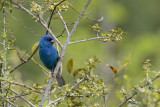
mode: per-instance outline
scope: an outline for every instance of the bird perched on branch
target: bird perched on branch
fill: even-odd
[[[52,36],[48,35],[44,35],[44,37],[40,40],[39,47],[39,52],[40,58],[43,63],[47,68],[51,70],[52,74],[53,73],[58,61],[59,57],[57,50],[53,45],[54,43],[54,38]],[[59,70],[57,74],[56,79],[58,83],[58,84],[61,88],[64,84],[65,86],[65,81],[62,76],[61,73],[62,75],[60,68],[59,69]]]

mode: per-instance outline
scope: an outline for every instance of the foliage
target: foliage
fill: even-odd
[[[23,10],[22,12],[29,14],[35,21],[36,23],[40,23],[40,26],[46,28],[44,29],[54,37],[57,43],[57,49],[61,51],[61,59],[64,63],[63,59],[66,50],[69,45],[80,43],[82,43],[78,45],[82,46],[84,42],[95,40],[99,40],[105,42],[113,41],[114,42],[122,40],[123,35],[127,34],[120,28],[114,29],[107,31],[103,29],[99,23],[102,20],[97,20],[90,18],[88,14],[82,13],[75,9],[78,7],[69,1],[63,0],[62,1],[56,0],[47,0],[39,1],[33,0],[29,1],[13,0],[1,0],[0,11],[3,15],[3,17],[0,21],[3,23],[3,31],[1,32],[0,47],[0,106],[6,106],[10,105],[15,106],[31,106],[35,107],[40,105],[42,101],[46,91],[49,84],[52,78],[49,71],[33,56],[38,50],[38,41],[33,45],[29,52],[24,49],[22,50],[18,48],[17,44],[15,44],[18,34],[12,34],[10,26],[10,20],[5,17],[12,17],[12,12],[15,8],[18,10]],[[79,58],[86,59],[82,56],[85,54],[85,50],[83,47],[83,54],[81,53],[79,57],[75,58],[70,58],[65,67],[65,64],[62,66],[69,72],[65,72],[69,79],[64,87],[58,87],[56,83],[51,84],[51,88],[49,89],[49,93],[46,94],[47,100],[44,105],[47,106],[55,105],[62,106],[106,106],[109,97],[114,98],[112,102],[110,102],[114,105],[122,106],[125,104],[128,106],[160,106],[159,97],[160,92],[159,85],[156,81],[160,77],[160,73],[151,69],[151,62],[148,58],[143,64],[143,68],[144,74],[141,70],[139,75],[143,74],[144,79],[135,85],[130,83],[133,77],[127,74],[125,68],[129,65],[134,64],[130,60],[131,55],[126,60],[124,64],[120,64],[119,68],[117,69],[114,64],[106,67],[110,68],[114,75],[111,79],[111,81],[106,83],[101,77],[98,69],[100,60],[95,56],[93,58],[89,58],[85,64],[81,64],[79,60],[79,66],[76,62]],[[38,68],[42,70],[46,75],[43,79],[39,79],[44,81],[39,83],[35,82],[18,81],[17,77],[19,68],[26,63],[28,63],[32,61],[34,66],[38,65]],[[77,27],[81,22],[78,21],[74,21],[74,16],[69,16],[67,12],[71,10],[74,11],[79,17],[80,20],[82,16],[87,20],[82,20],[83,24],[86,21],[95,21],[97,22],[92,22],[91,27],[93,35],[88,38],[76,40],[76,34],[72,38],[71,31],[76,32],[76,28],[71,30],[72,25]],[[119,13],[122,17],[121,11],[125,16],[126,14],[123,7],[117,4],[116,8],[121,8]],[[10,57],[18,57],[11,61],[9,61]],[[111,17],[116,14],[114,12],[110,12]],[[93,46],[88,50],[93,50],[97,48]],[[55,21],[54,24],[50,27],[51,21]],[[107,54],[101,58],[103,62]],[[25,34],[20,36],[28,38]],[[117,11],[116,9],[112,9],[109,11]],[[116,96],[112,96],[113,90]],[[63,27],[58,27],[61,23]],[[79,35],[84,35],[81,31]],[[12,72],[17,72],[15,76]],[[123,19],[116,18],[118,21]],[[61,29],[59,30],[63,32],[58,32],[57,29]],[[35,78],[34,72],[31,73]],[[90,28],[85,26],[84,28],[88,29]],[[22,72],[26,70],[23,68]],[[120,90],[117,86],[122,88]],[[65,42],[65,45],[61,44]],[[137,41],[134,43],[137,44]],[[109,8],[111,8],[112,4]],[[27,29],[28,31],[31,29]],[[58,35],[57,37],[54,35]],[[96,41],[96,45],[98,44]]]
[[[155,71],[152,71],[150,70],[151,66],[150,61],[152,60],[148,59],[144,62],[143,70],[145,71],[144,77],[146,77],[137,85],[133,86],[130,84],[126,83],[126,89],[123,87],[125,86],[123,86],[121,91],[119,92],[123,95],[121,96],[118,95],[118,96],[121,101],[124,100],[119,106],[122,106],[125,102],[125,101],[127,102],[128,100],[128,106],[159,106],[159,90],[156,88],[158,88],[154,82],[154,81],[160,77],[160,73]],[[130,81],[131,77],[127,76],[129,75],[124,75],[124,81]],[[123,96],[124,98],[121,97]],[[154,99],[153,97],[154,95]],[[133,88],[130,88],[131,87]]]
[[[62,88],[57,87],[57,83],[51,84],[53,76],[49,76],[51,74],[46,69],[33,58],[33,56],[38,50],[38,46],[39,42],[36,42],[32,47],[30,56],[27,52],[24,52],[18,49],[15,44],[15,36],[10,39],[7,37],[10,35],[7,28],[6,17],[8,10],[11,10],[15,8],[21,9],[25,12],[29,14],[36,22],[38,21],[42,26],[46,28],[47,32],[46,34],[49,32],[54,38],[59,45],[61,49],[61,59],[62,61],[66,49],[69,44],[71,37],[79,23],[79,21],[83,15],[86,9],[90,2],[89,0],[85,6],[83,11],[79,15],[79,17],[70,33],[69,34],[68,26],[60,12],[66,12],[69,7],[69,2],[65,2],[65,0],[59,1],[55,1],[45,0],[42,2],[38,2],[34,1],[28,2],[24,5],[21,1],[11,0],[5,0],[1,2],[3,17],[3,34],[0,36],[3,40],[1,44],[3,46],[1,56],[0,55],[1,62],[0,73],[1,71],[0,80],[0,86],[1,106],[6,106],[10,105],[14,106],[18,106],[18,100],[21,98],[26,104],[34,107],[39,105],[40,106],[44,106],[42,105],[49,106],[53,105],[64,104],[70,106],[82,106],[91,105],[91,103],[85,101],[88,100],[93,100],[96,98],[100,98],[105,104],[105,98],[108,89],[105,84],[102,78],[99,77],[99,75],[95,74],[97,63],[101,61],[95,56],[87,61],[85,66],[77,69],[73,72],[73,76],[71,75],[69,76],[75,80],[70,82]],[[45,79],[45,81],[41,83],[36,83],[32,85],[27,84],[22,82],[19,83],[14,76],[11,75],[11,73],[16,71],[19,67],[30,61],[30,59],[36,64],[43,70],[44,70],[46,75],[48,75]],[[50,30],[50,25],[52,17],[55,13],[56,17],[63,22],[65,29],[62,33],[67,32],[68,36],[67,41],[64,46],[59,41],[55,36],[51,29]],[[93,39],[89,37],[89,40],[102,39],[106,39],[114,41],[114,40],[118,41],[122,39],[122,35],[125,33],[120,29],[116,30],[111,30],[109,35],[106,33],[102,34],[101,32],[102,28],[97,24],[92,27],[94,32],[97,32],[96,36],[99,36]],[[9,50],[16,51],[18,57],[20,61],[20,64],[13,68],[7,63],[8,59],[7,55]],[[70,74],[73,69],[73,59],[68,60],[67,69]],[[88,41],[88,39],[86,40],[75,41],[75,43],[84,42]],[[48,22],[43,19],[43,16],[48,16],[48,21]],[[49,99],[47,105],[45,102],[47,95]],[[47,12],[52,12],[49,17]],[[56,76],[56,68],[54,72]],[[44,96],[41,100],[40,96]],[[57,66],[60,66],[58,61]],[[28,10],[27,6],[30,6]]]

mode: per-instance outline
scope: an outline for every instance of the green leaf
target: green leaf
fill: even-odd
[[[0,77],[0,80],[5,80],[3,81],[7,80],[7,77]]]
[[[122,29],[120,28],[118,28],[118,33],[121,33],[122,31]]]
[[[7,39],[7,37],[6,33],[0,36],[4,37],[3,38]]]
[[[126,63],[121,66],[120,67],[118,70],[118,72],[125,68],[128,64],[129,63]]]
[[[108,39],[104,39],[103,42],[106,42],[110,39],[106,38]]]
[[[73,59],[70,59],[67,64],[67,69],[69,73],[71,73],[73,68]]]
[[[103,36],[104,37],[108,34],[105,32],[100,34]]]
[[[85,68],[80,68],[78,69],[73,72],[73,76],[75,77],[80,71],[84,69]]]
[[[32,47],[31,53],[32,51],[32,54],[39,45],[39,42],[36,42]]]

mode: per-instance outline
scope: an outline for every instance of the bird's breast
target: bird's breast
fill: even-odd
[[[53,50],[55,49],[44,48],[40,48],[39,52],[40,58],[45,66],[49,69],[51,70],[51,69],[55,68],[55,67],[57,63],[58,56],[57,51]]]

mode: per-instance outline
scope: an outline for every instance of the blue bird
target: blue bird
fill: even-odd
[[[51,70],[51,72],[54,72],[54,70],[58,61],[59,57],[57,50],[53,45],[54,43],[54,38],[52,36],[48,35],[44,35],[44,37],[40,40],[39,47],[39,52],[40,58],[43,63],[47,68]],[[61,88],[64,84],[65,86],[65,81],[62,76],[61,73],[61,71],[60,68],[57,74],[56,79],[58,83],[58,84]]]

